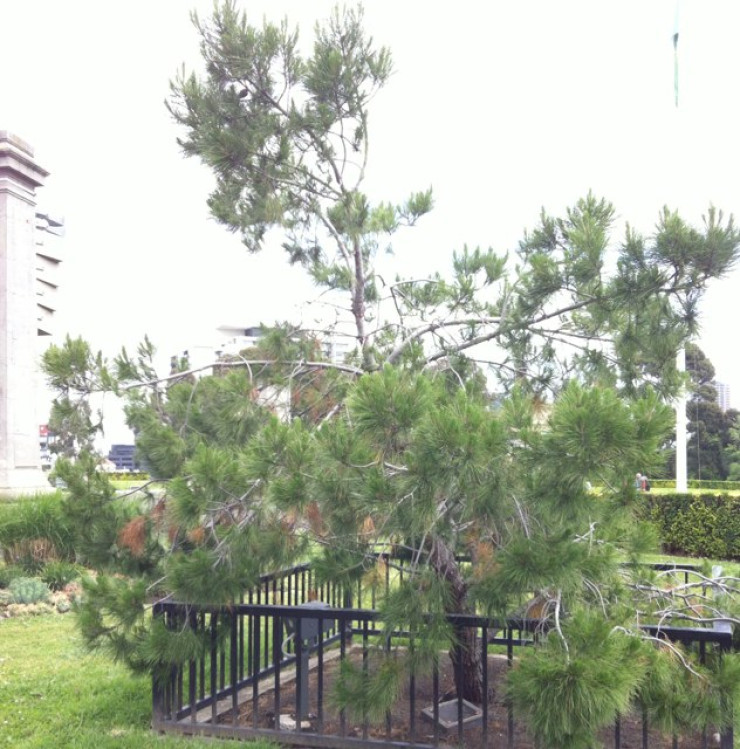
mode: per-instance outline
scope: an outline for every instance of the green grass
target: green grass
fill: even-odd
[[[684,564],[691,564],[700,565],[706,561],[713,566],[717,565],[721,567],[723,576],[740,577],[740,562],[727,560],[719,560],[673,555],[653,554],[655,555],[646,555],[645,561],[651,563]]]
[[[0,746],[46,749],[68,747],[76,749],[139,749],[146,746],[167,749],[193,749],[199,747],[236,747],[235,742],[161,736],[149,730],[151,714],[151,684],[149,678],[132,676],[124,666],[112,663],[107,657],[86,652],[76,628],[74,615],[47,615],[0,620]],[[249,742],[252,749],[267,749],[273,745],[263,742]]]
[[[688,494],[697,496],[709,494],[735,496],[740,496],[740,490],[716,489],[703,489],[689,488],[686,493]],[[675,488],[651,488],[649,494],[662,495],[672,495],[677,493]]]

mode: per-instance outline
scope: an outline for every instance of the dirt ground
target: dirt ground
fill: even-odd
[[[338,660],[324,664],[323,715],[319,719],[317,668],[311,670],[309,680],[309,722],[304,724],[304,730],[337,736],[363,737],[364,729],[368,738],[396,741],[413,741],[430,744],[434,742],[434,724],[422,716],[422,710],[432,706],[434,697],[432,677],[416,679],[413,733],[410,719],[411,701],[408,687],[392,707],[389,727],[385,721],[363,727],[362,722],[347,720],[343,735],[339,712],[332,703],[332,685],[338,671]],[[470,749],[483,749],[487,747],[508,747],[509,717],[500,686],[503,682],[508,667],[505,657],[489,656],[488,670],[491,695],[488,706],[488,730],[486,736],[479,726],[464,729],[463,746]],[[622,719],[620,732],[622,749],[642,749],[642,721],[638,718],[628,716]],[[257,726],[263,728],[275,728],[275,692],[269,685],[259,698]],[[296,706],[296,683],[294,679],[283,681],[280,691],[280,715],[295,718]],[[449,661],[446,657],[440,667],[439,690],[440,700],[454,698],[454,680]],[[521,720],[514,720],[514,749],[536,749]],[[249,689],[239,710],[238,725],[253,726],[252,693]],[[672,749],[674,745],[671,737],[652,730],[649,734],[649,749]],[[679,737],[676,746],[680,749],[700,749],[705,746],[700,733]],[[448,733],[442,728],[439,732],[439,743],[443,746],[458,746],[457,725]],[[601,738],[605,747],[615,747],[615,732],[612,728],[603,732]],[[233,716],[229,713],[220,720],[225,723],[233,723]],[[360,662],[361,654],[357,651],[350,656]],[[707,746],[715,746],[710,733]]]

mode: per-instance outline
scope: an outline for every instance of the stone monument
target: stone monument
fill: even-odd
[[[21,139],[5,131],[0,131],[0,495],[16,495],[50,488],[41,467],[38,415],[37,318],[35,281],[35,264],[36,188],[41,186],[49,173],[36,163],[32,148]]]

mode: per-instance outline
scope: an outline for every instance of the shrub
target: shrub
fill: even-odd
[[[55,607],[43,602],[38,603],[28,604],[20,604],[18,603],[10,604],[7,608],[8,613],[12,616],[32,616],[52,613]]]
[[[110,479],[114,481],[143,482],[148,481],[150,478],[149,474],[145,472],[133,472],[117,471],[107,474]]]
[[[26,578],[20,577],[15,579],[10,583],[9,590],[13,597],[13,602],[19,604],[31,604],[47,601],[49,597],[49,588],[43,581],[37,578]]]
[[[556,633],[551,633],[541,648],[528,649],[508,675],[507,692],[515,707],[529,719],[529,724],[540,745],[553,749],[588,749],[597,745],[597,732],[615,721],[617,715],[626,712],[642,676],[639,654],[641,643],[634,638],[614,634],[608,621],[578,611],[563,627],[569,630],[570,651],[564,649]]]
[[[73,562],[74,558],[73,526],[63,507],[61,492],[51,492],[21,499],[11,503],[0,504],[0,543],[6,563],[13,564],[22,561],[31,568],[36,564],[44,565],[49,559],[62,558]]]
[[[4,551],[6,560],[21,568],[26,576],[36,576],[48,562],[59,559],[56,548],[52,542],[44,538],[35,538],[33,539],[23,539],[8,546]]]
[[[22,567],[14,565],[4,565],[0,567],[0,589],[4,589],[8,587],[13,579],[26,576],[26,574]]]
[[[640,515],[656,524],[665,552],[726,559],[740,559],[740,497],[710,494],[695,495],[679,494],[651,495],[647,494],[640,497]]]
[[[40,576],[41,580],[47,584],[53,592],[61,590],[69,583],[80,577],[80,568],[75,564],[63,561],[53,561],[46,564],[41,572]]]

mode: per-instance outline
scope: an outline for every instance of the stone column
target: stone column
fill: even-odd
[[[35,191],[49,174],[34,161],[32,148],[18,137],[0,130],[0,495],[20,494],[50,488],[41,469],[39,444],[38,399],[37,330],[35,288]]]

